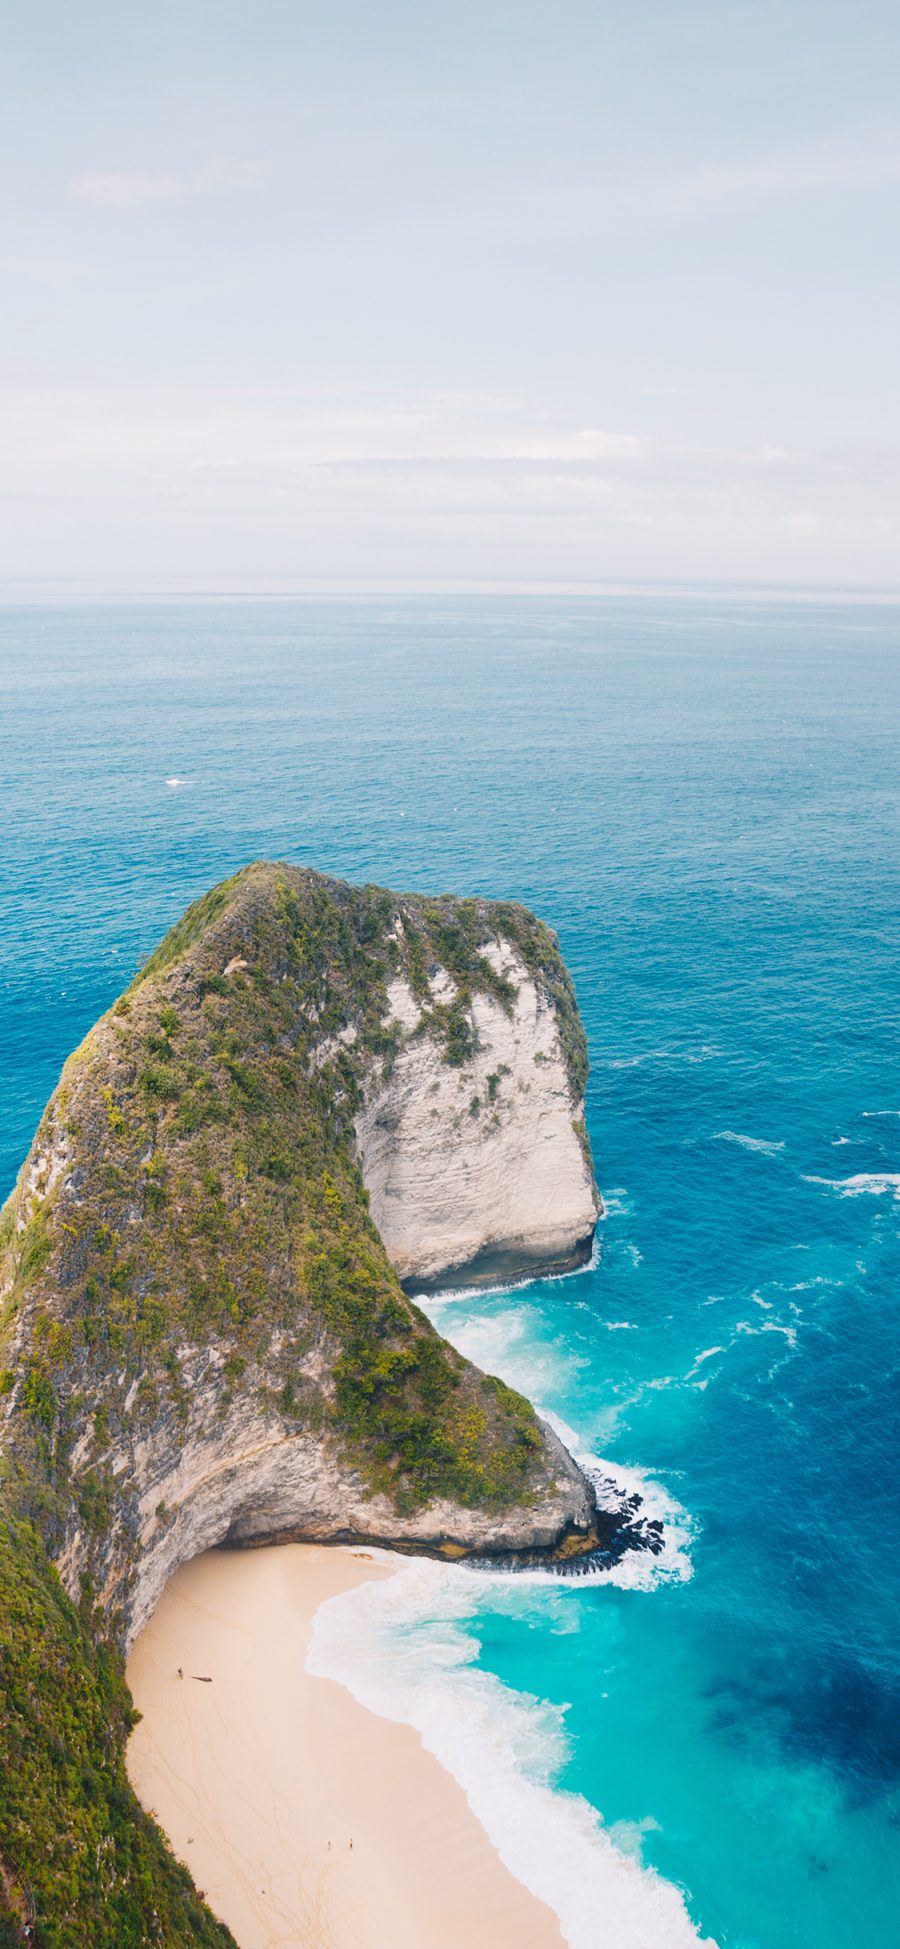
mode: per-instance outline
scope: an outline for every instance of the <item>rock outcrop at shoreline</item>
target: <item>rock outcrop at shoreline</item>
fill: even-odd
[[[556,1552],[568,1559],[601,1540],[593,1487],[523,1397],[479,1372],[443,1342],[400,1285],[569,1268],[587,1255],[599,1206],[582,1119],[587,1054],[570,981],[550,931],[515,904],[410,897],[352,888],[298,868],[257,864],[195,904],[66,1066],[3,1218],[0,1234],[0,1681],[7,1695],[0,1737],[0,1941],[13,1941],[25,1887],[54,1944],[228,1940],[200,1907],[155,1830],[130,1799],[120,1771],[127,1707],[119,1657],[177,1565],[210,1545],[289,1538],[362,1539],[455,1554]],[[58,1913],[63,1835],[77,1886],[68,1934]],[[83,1708],[77,1738],[60,1730],[63,1667]],[[101,1844],[114,1859],[105,1895],[95,1867]],[[66,1754],[78,1751],[79,1786]]]

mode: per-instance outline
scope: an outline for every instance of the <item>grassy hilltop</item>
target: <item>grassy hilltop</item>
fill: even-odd
[[[389,1069],[396,1043],[386,1023],[386,982],[402,971],[424,1010],[419,1032],[436,1038],[449,1065],[464,1063],[472,1048],[471,996],[481,989],[509,1008],[515,993],[480,950],[499,928],[553,1000],[574,1095],[583,1093],[587,1053],[570,983],[551,933],[519,906],[358,890],[299,869],[257,863],[195,903],[66,1065],[0,1227],[0,1946],[28,1941],[53,1949],[130,1949],[130,1945],[231,1943],[132,1796],[122,1764],[131,1711],[120,1653],[146,1530],[132,1462],[143,1443],[186,1440],[194,1408],[187,1372],[192,1351],[215,1351],[215,1413],[222,1421],[242,1399],[286,1433],[314,1432],[336,1464],[403,1515],[442,1500],[464,1509],[493,1511],[539,1503],[548,1481],[544,1436],[529,1403],[449,1349],[401,1288],[371,1219],[353,1148],[353,1120],[367,1076]],[[427,976],[438,963],[455,978],[453,1005],[435,1005]],[[154,1539],[164,1538],[172,1514],[161,1502],[152,1517]]]

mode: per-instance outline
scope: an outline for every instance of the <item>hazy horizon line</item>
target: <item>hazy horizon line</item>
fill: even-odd
[[[56,603],[62,600],[113,602],[328,600],[363,600],[371,598],[497,596],[580,598],[652,595],[674,599],[704,598],[747,602],[773,600],[806,604],[824,600],[849,604],[900,603],[900,584],[777,582],[767,578],[752,582],[740,579],[645,577],[563,578],[383,577],[297,577],[293,575],[237,578],[209,577],[162,578],[156,582],[70,577],[47,578],[6,576],[0,571],[0,605]]]

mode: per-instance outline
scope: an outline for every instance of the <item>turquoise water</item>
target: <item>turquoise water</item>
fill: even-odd
[[[0,617],[5,868],[0,896],[0,1191],[8,1189],[64,1057],[186,902],[251,856],[282,856],[356,879],[521,897],[556,927],[580,996],[592,1057],[588,1120],[608,1209],[597,1266],[570,1280],[437,1304],[433,1316],[476,1358],[520,1383],[590,1451],[647,1481],[669,1520],[668,1552],[644,1588],[453,1580],[421,1586],[407,1618],[394,1619],[397,1654],[432,1657],[439,1628],[448,1668],[485,1681],[477,1695],[500,1733],[508,1700],[522,1773],[598,1808],[617,1848],[682,1890],[693,1927],[731,1949],[890,1949],[900,1941],[900,1755],[897,1528],[900,1092],[896,1058],[900,679],[900,612],[880,605],[741,604],[720,598],[116,606],[7,610]],[[594,1936],[583,1921],[578,1945],[667,1942],[668,1918],[641,1936],[607,1907],[599,1863]]]

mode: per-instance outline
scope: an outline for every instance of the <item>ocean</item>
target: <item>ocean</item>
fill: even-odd
[[[666,1527],[662,1556],[628,1558],[607,1578],[512,1577],[418,1562],[320,1612],[312,1658],[383,1712],[411,1719],[458,1778],[513,1869],[558,1909],[572,1949],[665,1949],[709,1940],[729,1949],[894,1949],[900,1942],[900,1564],[898,1560],[900,1103],[897,1044],[900,877],[900,608],[875,602],[744,600],[723,595],[251,601],[7,607],[0,614],[4,868],[0,890],[0,1196],[8,1192],[64,1058],[190,899],[254,856],[288,859],[357,881],[523,899],[555,928],[576,983],[592,1059],[586,1114],[607,1211],[593,1265],[571,1278],[426,1302],[440,1329],[477,1362],[526,1391],[576,1448],[643,1493]]]

